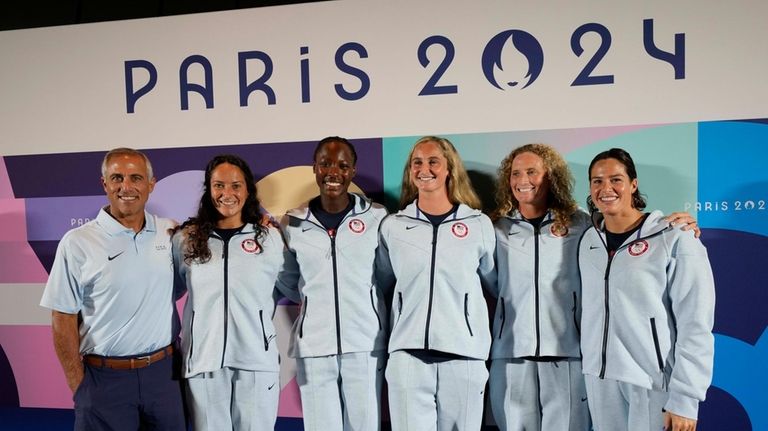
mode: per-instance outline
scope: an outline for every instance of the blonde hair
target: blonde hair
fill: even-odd
[[[547,195],[547,207],[553,214],[555,228],[569,227],[571,217],[578,209],[576,202],[572,196],[574,180],[567,163],[557,151],[549,145],[538,143],[524,145],[513,150],[502,162],[498,170],[496,197],[497,208],[492,217],[495,220],[508,215],[512,212],[519,209],[519,203],[512,192],[509,182],[512,169],[512,163],[517,156],[523,153],[533,153],[542,159],[546,172],[545,174],[549,183],[549,189]]]
[[[413,146],[408,156],[403,172],[400,197],[400,209],[404,209],[409,204],[418,196],[418,190],[411,180],[410,175],[410,167],[413,154],[417,146],[424,143],[431,142],[435,143],[447,160],[448,176],[446,180],[447,192],[449,201],[453,204],[464,204],[475,209],[481,209],[481,202],[473,188],[471,182],[457,151],[451,142],[447,139],[433,136],[426,136],[419,139]]]

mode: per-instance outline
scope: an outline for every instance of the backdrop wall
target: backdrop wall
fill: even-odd
[[[498,162],[516,146],[531,142],[547,142],[564,153],[576,177],[576,198],[583,204],[587,192],[586,167],[595,153],[617,145],[630,151],[638,164],[641,190],[649,197],[649,208],[691,211],[699,220],[717,281],[715,380],[701,411],[700,429],[768,429],[767,371],[760,360],[768,354],[765,333],[768,278],[759,266],[768,260],[768,174],[762,166],[768,158],[768,99],[765,2],[640,2],[628,5],[597,2],[424,1],[396,2],[342,1],[143,20],[0,32],[0,156],[0,416],[34,421],[55,410],[24,410],[71,408],[71,398],[52,348],[49,312],[37,306],[58,241],[66,231],[91,219],[106,202],[98,180],[100,159],[109,147],[128,146],[145,149],[154,163],[158,184],[148,204],[151,211],[183,221],[193,212],[200,193],[204,165],[215,153],[234,152],[251,162],[266,209],[276,216],[317,193],[309,166],[315,141],[330,134],[353,138],[360,156],[355,186],[390,205],[396,200],[407,151],[420,135],[439,134],[452,140],[462,155],[475,184],[489,205]],[[296,429],[301,414],[293,362],[283,359],[280,426]],[[281,351],[286,352],[288,331],[296,309],[282,303],[277,318]]]

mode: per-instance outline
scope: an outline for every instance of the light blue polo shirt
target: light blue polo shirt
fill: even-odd
[[[173,328],[173,266],[170,236],[166,231],[175,224],[170,220],[157,217],[145,212],[145,227],[138,233],[122,225],[102,208],[96,219],[67,232],[59,243],[53,265],[41,300],[40,305],[63,313],[81,314],[82,322],[79,328],[80,338],[80,353],[108,356],[123,356],[136,355],[157,350],[171,343]]]

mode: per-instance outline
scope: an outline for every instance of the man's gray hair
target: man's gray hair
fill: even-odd
[[[136,156],[141,157],[144,161],[147,168],[148,180],[154,178],[152,165],[150,161],[146,155],[142,152],[131,148],[123,147],[113,149],[106,153],[102,162],[101,171],[102,177],[106,177],[107,166],[109,161],[112,157],[119,156]]]

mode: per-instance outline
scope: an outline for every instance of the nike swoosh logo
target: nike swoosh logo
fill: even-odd
[[[273,383],[272,385],[268,387],[268,390],[270,390],[274,387],[276,383]]]
[[[381,371],[385,368],[383,367],[379,367],[381,368],[377,368],[377,372],[380,371]]]
[[[415,225],[411,226],[406,226],[406,230],[410,230],[417,227],[418,226]]]
[[[108,261],[112,261],[113,260],[125,252],[123,251],[113,256],[108,256]]]
[[[587,401],[587,397],[583,397],[585,398],[581,398],[581,402],[583,402]]]
[[[592,250],[597,249],[600,247],[598,246],[589,246],[591,247],[588,249]]]
[[[308,228],[302,228],[302,233],[307,231],[313,228],[310,227]]]
[[[511,236],[519,234],[521,232],[511,232],[507,235]]]

